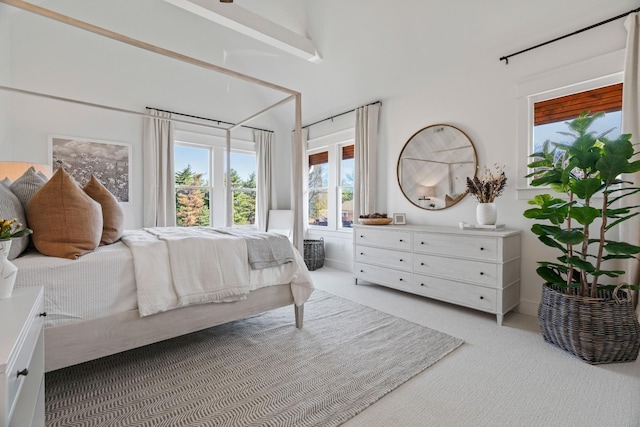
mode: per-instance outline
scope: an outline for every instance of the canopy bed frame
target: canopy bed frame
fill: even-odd
[[[294,303],[291,287],[286,283],[253,290],[246,299],[228,303],[211,303],[188,306],[140,318],[138,310],[130,310],[106,317],[47,327],[45,331],[45,370],[50,371],[174,337],[249,316]],[[270,110],[291,101],[295,102],[294,115],[295,122],[293,146],[292,187],[292,207],[294,211],[293,236],[293,246],[302,253],[303,243],[302,179],[304,175],[303,164],[304,153],[301,135],[301,96],[299,92],[135,39],[21,0],[0,0],[0,2],[119,42],[248,82],[283,93],[285,98],[266,108],[228,127],[208,125],[175,118],[167,120],[199,126],[213,127],[225,131],[227,148],[227,167],[230,162],[231,132]],[[2,90],[9,91],[146,117],[153,117],[145,113],[11,87],[0,86]],[[232,194],[230,186],[226,191],[227,211],[227,226],[231,225]],[[303,306],[294,304],[296,327],[302,328]],[[228,174],[226,182],[231,182]]]

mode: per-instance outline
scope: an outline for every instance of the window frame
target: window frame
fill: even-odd
[[[183,129],[176,129],[174,136],[174,146],[191,146],[191,147],[208,149],[210,157],[209,159],[210,195],[210,214],[210,225],[214,227],[226,227],[226,192],[225,188],[226,170],[226,136],[222,134],[220,135],[209,134]],[[248,140],[251,135],[247,135],[247,139],[231,138],[231,152],[239,152],[252,153],[257,156],[255,142]],[[175,148],[172,154],[175,160]],[[222,203],[216,201],[223,201]]]
[[[342,227],[341,213],[339,209],[341,205],[338,201],[340,192],[341,152],[343,146],[350,145],[355,145],[355,128],[349,128],[316,138],[308,139],[306,156],[307,164],[309,155],[324,151],[328,151],[328,165],[329,169],[328,184],[328,208],[329,216],[327,220],[327,226],[318,226],[309,224],[308,211],[308,203],[305,203],[306,208],[304,213],[305,217],[305,223],[308,224],[309,230],[313,232],[328,232],[351,233],[353,229],[346,227]],[[305,178],[308,183],[308,164],[307,167],[307,174]]]
[[[624,54],[624,49],[613,52],[541,74],[525,80],[517,85],[517,184],[516,191],[518,200],[528,200],[538,194],[548,192],[548,187],[530,187],[530,180],[524,177],[530,172],[527,166],[530,161],[529,157],[533,146],[534,104],[541,101],[573,94],[623,82]]]

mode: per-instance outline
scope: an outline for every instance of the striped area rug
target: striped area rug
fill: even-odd
[[[315,292],[305,306],[304,328],[299,330],[294,327],[293,307],[286,307],[253,317],[46,374],[46,426],[336,426],[346,421],[409,379],[427,368],[462,344],[462,340],[320,291]]]

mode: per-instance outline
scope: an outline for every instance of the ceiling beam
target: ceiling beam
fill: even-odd
[[[247,36],[286,52],[315,63],[320,62],[321,58],[311,40],[237,5],[208,0],[163,0],[169,3]]]

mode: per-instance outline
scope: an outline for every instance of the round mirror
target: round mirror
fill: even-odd
[[[466,195],[466,177],[475,177],[477,169],[477,158],[475,149],[469,137],[463,132],[454,126],[441,124],[426,127],[418,131],[407,141],[400,154],[397,166],[397,176],[399,185],[405,197],[413,204],[423,209],[430,210],[437,210],[449,207],[460,201]]]

